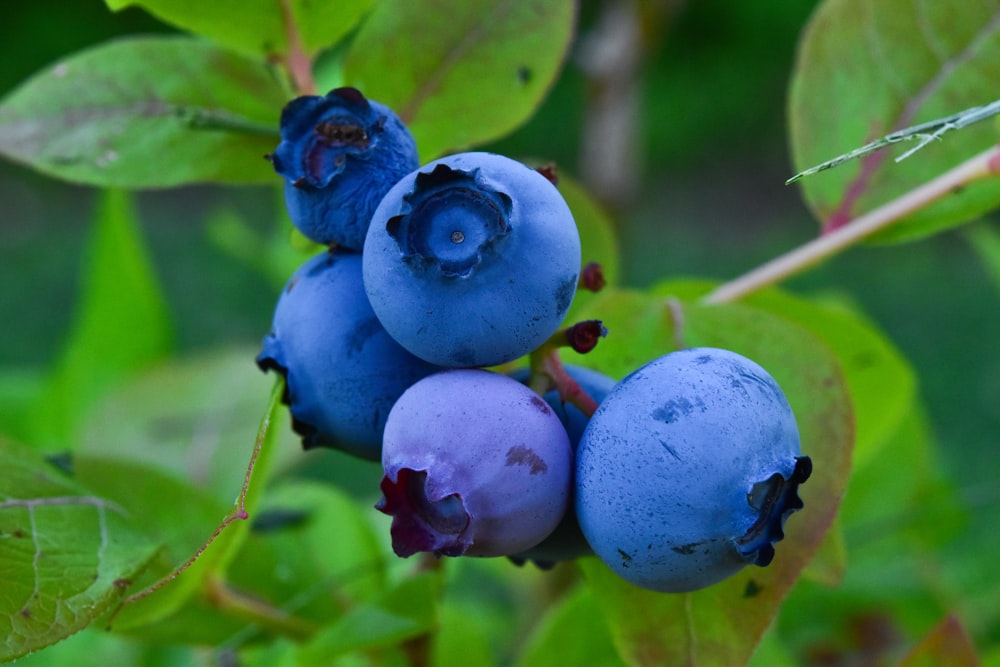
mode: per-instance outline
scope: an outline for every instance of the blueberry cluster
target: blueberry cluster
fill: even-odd
[[[444,556],[502,556],[543,566],[594,553],[627,581],[657,591],[688,591],[711,585],[749,564],[768,565],[788,515],[803,506],[796,491],[812,468],[801,452],[795,418],[780,388],[761,366],[731,351],[703,348],[682,350],[652,361],[619,382],[588,368],[561,364],[557,349],[563,344],[583,352],[607,331],[594,321],[560,329],[579,285],[593,285],[592,271],[581,271],[580,239],[574,220],[550,173],[489,152],[459,153],[419,166],[415,141],[394,112],[349,87],[322,96],[306,96],[290,102],[281,115],[281,143],[269,158],[285,182],[286,202],[292,221],[305,236],[330,248],[306,262],[287,282],[257,364],[283,374],[293,427],[306,447],[333,447],[383,464],[379,510],[390,516],[393,550],[403,558],[422,551]],[[507,374],[491,369],[528,356],[531,366]]]

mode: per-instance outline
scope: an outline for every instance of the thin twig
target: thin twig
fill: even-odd
[[[886,229],[909,214],[976,180],[997,174],[1000,170],[1000,147],[994,146],[900,197],[840,227],[764,264],[737,278],[720,286],[704,298],[704,303],[719,303],[733,301],[762,288],[775,284],[810,267],[881,230]]]

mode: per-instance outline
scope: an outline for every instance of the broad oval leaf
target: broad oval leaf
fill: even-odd
[[[589,304],[586,314],[605,321],[611,333],[591,354],[594,367],[620,375],[653,358],[668,353],[681,341],[688,346],[712,346],[730,349],[757,361],[773,375],[786,393],[798,420],[803,450],[814,462],[813,477],[800,489],[806,508],[789,519],[785,539],[778,546],[774,561],[767,568],[749,567],[717,585],[692,593],[674,595],[645,591],[623,581],[595,559],[583,559],[580,564],[611,624],[616,643],[626,661],[634,665],[686,664],[690,665],[745,664],[797,578],[818,549],[836,515],[850,472],[853,437],[853,416],[848,392],[836,357],[815,335],[795,322],[745,304],[703,305],[670,301],[652,294],[610,289]]]
[[[202,546],[191,555],[192,560],[178,562],[177,567],[163,578],[128,598],[115,619],[115,629],[127,628],[162,618],[176,611],[198,591],[204,581],[212,577],[222,580],[231,563],[248,538],[252,524],[246,520],[253,516],[261,501],[264,487],[276,454],[279,431],[288,424],[280,419],[287,415],[280,400],[285,386],[283,378],[278,378],[274,383],[254,441],[245,433],[247,447],[242,450],[250,463],[241,490],[237,492],[235,504],[229,514],[222,519],[213,534],[210,525],[205,526],[205,540]]]
[[[346,56],[344,68],[346,82],[394,109],[409,126],[424,160],[497,138],[516,128],[531,116],[558,75],[572,39],[577,6],[573,0],[475,0],[459,3],[436,0],[416,3],[405,0],[385,0],[378,3],[361,28]]]
[[[315,2],[308,0],[292,0],[286,3],[275,0],[217,0],[213,2],[200,2],[196,0],[106,0],[106,4],[115,12],[130,6],[140,6],[158,18],[177,27],[206,36],[232,49],[254,55],[281,56],[287,54],[290,34],[295,34],[308,55],[313,55],[321,49],[335,44],[353,28],[370,8],[375,0],[339,0],[335,2]]]
[[[132,526],[137,518],[111,500],[93,494],[61,470],[31,450],[0,439],[0,459],[4,473],[0,481],[0,579],[3,583],[3,593],[0,597],[0,661],[9,660],[54,643],[84,628],[104,613],[119,599],[133,577],[144,568],[159,547]]]
[[[789,106],[790,137],[795,167],[802,170],[842,154],[896,130],[951,115],[962,110],[991,102],[1000,83],[1000,1],[988,0],[955,4],[898,0],[828,0],[821,5],[805,30],[791,84]],[[907,141],[801,181],[805,199],[826,228],[836,227],[917,187],[995,144],[998,138],[992,122],[981,122],[950,133],[898,164],[893,159],[914,145]],[[875,237],[879,240],[899,240],[920,237],[971,220],[1000,204],[1000,180],[988,179],[971,185],[906,218]]]
[[[270,67],[192,37],[137,37],[108,42],[68,57],[24,82],[0,103],[0,154],[52,176],[79,183],[126,188],[161,187],[208,181],[231,183],[278,183],[277,177],[262,156],[278,145],[278,118],[288,95]]]

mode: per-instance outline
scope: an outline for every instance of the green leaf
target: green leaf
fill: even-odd
[[[804,299],[779,290],[767,290],[748,297],[746,303],[797,322],[823,341],[837,356],[853,405],[856,431],[854,457],[854,467],[862,466],[878,454],[882,445],[897,432],[911,411],[916,397],[917,378],[914,369],[888,337],[855,308],[832,299]]]
[[[278,178],[262,156],[277,146],[279,114],[289,96],[269,67],[200,40],[182,36],[133,37],[107,42],[67,57],[26,81],[6,97],[0,106],[0,154],[47,174],[77,183],[126,188],[165,187],[197,182],[268,183]]]
[[[605,321],[611,333],[591,354],[594,367],[619,374],[674,349],[674,341],[680,339],[689,346],[719,346],[746,355],[768,369],[785,391],[798,420],[803,450],[814,462],[814,474],[800,491],[806,507],[790,519],[773,563],[765,568],[750,567],[714,586],[689,594],[671,595],[645,591],[625,582],[593,558],[580,562],[601,607],[606,611],[618,647],[626,661],[635,665],[682,664],[745,664],[793,583],[819,548],[834,519],[847,482],[853,438],[853,417],[847,389],[837,360],[828,347],[800,324],[747,304],[704,305],[670,301],[652,294],[611,289],[601,293],[589,306],[586,314]]]
[[[363,505],[331,485],[294,478],[269,490],[253,520],[251,535],[229,568],[228,580],[234,586],[279,606],[295,604],[295,615],[326,625],[340,616],[348,605],[372,601],[387,588],[387,558],[383,540],[374,532],[371,504]]]
[[[158,18],[177,27],[206,36],[225,46],[251,55],[284,56],[288,53],[289,31],[294,31],[308,55],[313,55],[321,49],[335,44],[355,26],[370,8],[375,0],[339,0],[335,2],[316,2],[309,0],[221,0],[208,3],[195,0],[106,0],[106,4],[115,12],[130,6],[140,6]]]
[[[837,587],[818,586],[804,579],[785,600],[780,617],[781,634],[804,655],[819,637],[824,645],[856,646],[856,619],[870,618],[874,609],[880,621],[919,632],[937,621],[959,598],[963,609],[969,612],[972,597],[955,589],[954,582],[957,561],[978,562],[980,571],[974,574],[975,582],[966,580],[964,589],[982,592],[995,584],[995,568],[992,562],[982,560],[982,545],[962,530],[967,510],[945,480],[947,473],[939,462],[930,427],[919,401],[896,434],[884,446],[879,456],[852,474],[839,517],[845,536],[849,566]],[[996,609],[995,597],[981,596],[990,614]]]
[[[165,472],[211,494],[221,503],[229,506],[242,484],[253,443],[253,425],[260,420],[263,400],[271,390],[274,378],[260,371],[252,361],[258,349],[240,346],[232,348],[214,348],[186,357],[174,357],[138,375],[111,392],[95,406],[78,430],[77,452],[95,457],[128,459]],[[268,433],[278,438],[279,467],[302,458],[301,445],[287,423],[287,410],[279,409],[276,414],[277,423]]]
[[[459,664],[466,664],[487,667],[496,663],[488,641],[482,628],[484,619],[453,602],[446,593],[439,611],[440,622],[432,643],[430,665],[437,667],[449,667]]]
[[[385,0],[378,3],[361,28],[346,56],[344,68],[346,82],[395,110],[410,127],[424,160],[503,136],[528,119],[543,99],[559,72],[573,36],[577,4],[571,0],[476,0],[460,3],[435,1],[418,3],[405,0]]]
[[[852,400],[855,422],[854,467],[862,466],[878,454],[882,445],[897,432],[912,410],[916,397],[917,375],[908,361],[885,334],[852,304],[835,296],[818,295],[808,299],[773,288],[756,292],[742,300],[746,304],[762,309],[803,326],[830,348],[837,358]],[[710,293],[715,285],[707,281],[664,281],[653,287],[653,293],[693,300]]]
[[[165,302],[143,241],[129,195],[119,191],[106,191],[103,195],[99,211],[89,239],[75,321],[65,345],[62,356],[42,398],[38,401],[35,422],[35,440],[66,447],[81,417],[108,391],[130,375],[164,357],[172,345],[172,327]]]
[[[178,563],[182,563],[202,545],[218,524],[220,517],[225,516],[226,506],[211,495],[146,464],[109,457],[73,456],[72,463],[75,476],[90,488],[94,489],[103,497],[126,509],[131,516],[142,517],[141,525],[144,533],[164,546],[156,562],[129,586],[129,595],[139,591],[171,572]],[[190,596],[196,592],[200,584],[195,576],[181,578],[168,592],[155,598],[153,604],[129,606],[127,613],[119,614],[114,620],[115,630],[122,630],[134,625],[154,622],[172,613]]]
[[[579,231],[581,242],[581,258],[584,266],[591,262],[600,263],[607,285],[617,285],[620,272],[620,254],[618,241],[614,225],[608,214],[601,207],[577,181],[560,174],[558,188],[570,208]],[[582,289],[578,289],[568,316],[567,321],[575,321],[575,313],[585,305],[594,294]]]
[[[97,623],[57,644],[18,659],[16,663],[17,667],[49,667],[67,665],[74,667],[107,667],[111,665],[142,665],[146,667],[189,667],[197,664],[203,654],[203,648],[141,644],[107,632]]]
[[[258,429],[255,443],[247,437],[245,453],[247,460],[253,462],[253,476],[248,479],[244,498],[238,488],[230,489],[236,496],[236,502],[230,513],[221,520],[214,534],[210,525],[205,526],[204,551],[181,572],[179,568],[184,566],[184,560],[175,563],[177,576],[163,583],[149,595],[128,602],[114,620],[114,629],[125,630],[163,618],[175,612],[197,592],[209,577],[224,579],[227,569],[248,538],[252,523],[245,519],[253,517],[261,501],[264,487],[275,455],[277,434],[283,422],[278,418],[285,414],[280,399],[285,385],[280,377],[275,383]],[[260,449],[254,453],[254,445]]]
[[[790,136],[796,170],[805,169],[896,130],[949,115],[993,100],[1000,74],[993,65],[1000,57],[999,20],[995,3],[963,4],[960,11],[941,3],[913,3],[906,0],[828,0],[821,4],[804,33],[790,89]],[[979,123],[951,133],[903,162],[895,163],[892,158],[912,147],[903,143],[802,181],[806,201],[820,220],[835,227],[907,192],[996,143],[996,129],[989,123]],[[1000,204],[1000,181],[990,179],[975,183],[914,214],[876,237],[880,240],[901,240],[921,237],[973,219]]]
[[[374,0],[339,0],[335,2],[324,2],[313,0],[290,0],[291,8],[303,47],[308,55],[314,55],[321,50],[338,44],[378,3]]]
[[[119,599],[132,578],[140,572],[157,550],[157,546],[132,526],[137,518],[113,501],[93,494],[57,468],[29,450],[0,439],[0,460],[4,474],[0,480],[0,581],[4,582],[0,603],[0,661],[9,660],[54,643],[89,625]]]
[[[351,608],[337,621],[323,630],[301,649],[300,664],[324,664],[334,657],[354,651],[390,646],[433,630],[437,622],[437,610],[442,584],[440,572],[424,572],[407,579],[371,603],[364,603]]]
[[[547,665],[587,665],[591,667],[621,667],[625,665],[616,650],[598,602],[588,587],[580,585],[547,612],[525,644],[524,649],[517,662],[518,667],[527,667]]]

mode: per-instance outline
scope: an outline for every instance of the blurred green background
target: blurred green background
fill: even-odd
[[[785,134],[786,87],[792,70],[798,35],[817,2],[810,0],[764,3],[747,0],[643,0],[636,25],[615,24],[615,2],[582,2],[578,43],[560,81],[531,123],[487,149],[556,162],[562,172],[582,179],[604,201],[619,227],[625,283],[642,287],[664,278],[687,275],[727,280],[815,236],[818,226],[786,179],[792,174]],[[1000,548],[1000,491],[994,459],[1000,432],[1000,277],[982,260],[989,242],[997,240],[997,221],[985,220],[913,245],[857,247],[789,282],[786,287],[801,293],[833,292],[856,303],[895,342],[916,369],[944,468],[975,517],[953,548],[973,545],[982,560]],[[281,280],[219,241],[219,226],[236,219],[264,239],[273,238],[285,219],[277,189],[202,187],[140,193],[137,200],[144,233],[173,315],[178,353],[208,352],[236,345],[256,346],[267,331]],[[0,161],[0,282],[0,367],[5,387],[35,383],[55,360],[72,321],[88,228],[97,200],[94,190],[53,181],[10,163]],[[119,34],[170,30],[137,9],[112,14],[97,0],[41,0],[6,10],[0,29],[7,56],[0,72],[0,95],[63,55]],[[604,104],[623,125],[600,125]],[[977,628],[978,632],[1000,642],[1000,627]],[[934,159],[931,146],[917,159]]]

